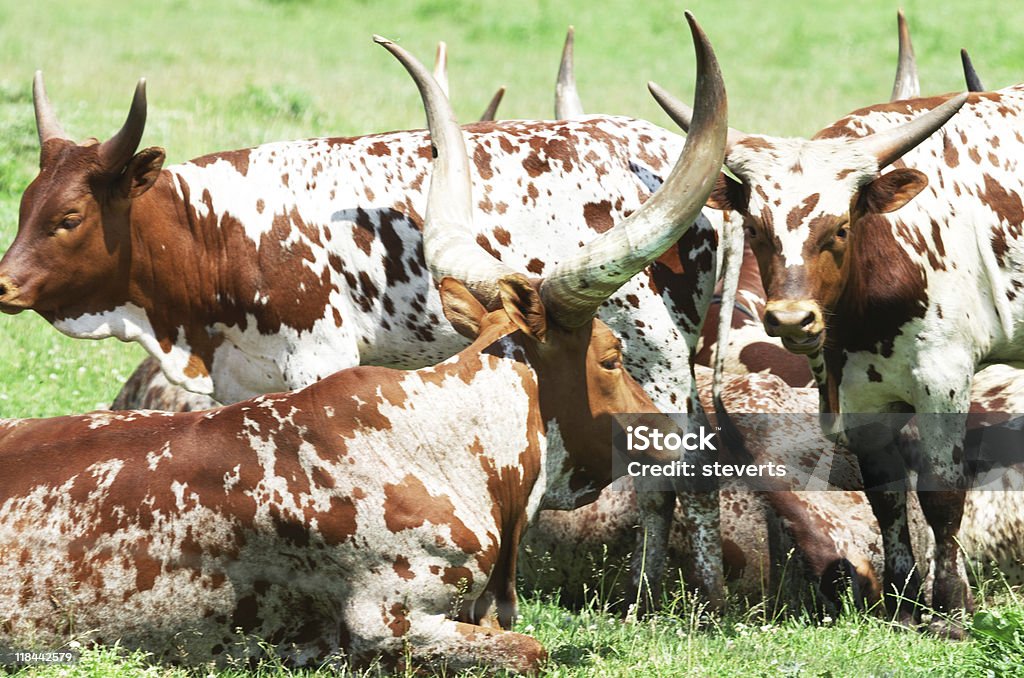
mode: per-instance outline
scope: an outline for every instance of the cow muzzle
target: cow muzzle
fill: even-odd
[[[808,354],[819,350],[824,340],[825,323],[823,314],[818,304],[807,300],[783,300],[767,302],[764,318],[764,326],[768,335],[781,338],[784,345],[791,353]]]
[[[20,296],[20,287],[9,277],[5,275],[0,275],[0,311],[9,314],[16,314],[29,308],[29,304]]]

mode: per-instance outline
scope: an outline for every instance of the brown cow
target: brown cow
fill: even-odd
[[[408,372],[366,366],[342,371],[300,391],[266,396],[207,412],[94,414],[41,420],[7,420],[0,425],[0,610],[0,644],[56,642],[72,629],[93,641],[114,641],[190,662],[257,649],[248,639],[237,645],[234,629],[272,644],[281,655],[300,665],[342,651],[359,663],[379,655],[394,663],[408,654],[415,663],[536,670],[544,649],[529,637],[488,627],[495,622],[507,628],[514,610],[513,578],[519,537],[540,508],[572,508],[592,497],[611,480],[611,417],[616,411],[654,413],[654,404],[623,368],[619,341],[594,315],[605,297],[647,265],[691,223],[710,191],[724,151],[726,102],[714,53],[696,22],[688,15],[697,51],[699,121],[665,186],[641,208],[536,283],[481,253],[470,235],[472,207],[465,145],[447,102],[426,70],[397,46],[377,38],[406,65],[422,92],[437,156],[425,221],[425,257],[439,278],[446,318],[474,343],[439,366]]]

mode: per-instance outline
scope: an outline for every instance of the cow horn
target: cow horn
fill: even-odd
[[[966,49],[961,49],[961,58],[965,76],[967,89],[970,92],[984,92],[986,89],[980,80]]]
[[[486,122],[495,121],[497,110],[502,100],[506,90],[504,86],[498,88],[479,119],[480,122]]]
[[[891,95],[890,101],[895,101],[920,97],[920,88],[915,57],[907,23],[902,8],[898,12],[898,36],[899,41],[897,70]]]
[[[569,25],[564,45],[556,85],[555,108],[555,118],[561,120],[584,115],[584,110],[577,89],[574,73],[574,27]]]
[[[128,162],[134,154],[141,140],[144,130],[147,116],[146,85],[145,78],[140,78],[136,87],[131,107],[125,122],[120,130],[112,137],[100,145],[98,149],[99,158],[105,167],[114,171],[120,171]]]
[[[886,167],[923,141],[945,124],[966,102],[968,93],[960,93],[926,113],[896,128],[875,133],[857,140],[860,147],[877,158],[879,169]]]
[[[440,87],[445,97],[449,97],[449,87],[447,73],[447,47],[445,41],[439,41],[437,46],[433,76]]]
[[[693,109],[675,97],[666,90],[653,81],[648,81],[648,87],[649,91],[667,115],[681,128],[688,133],[690,128],[693,115]],[[733,128],[729,127],[727,133],[726,154],[740,141],[749,135]]]
[[[727,99],[718,63],[707,37],[690,12],[686,12],[697,56],[696,112],[680,158],[663,184],[641,208],[586,245],[573,257],[558,264],[541,283],[541,298],[551,317],[564,327],[578,327],[591,320],[600,304],[675,242],[694,222],[710,193],[722,165],[727,132]]]
[[[46,141],[53,139],[69,139],[59,122],[46,94],[41,70],[36,70],[33,81],[33,96],[37,128],[40,144],[44,145]]]
[[[501,306],[498,281],[503,278],[516,272],[493,257],[487,256],[475,242],[472,233],[472,204],[469,160],[461,130],[448,101],[437,82],[418,60],[401,47],[383,37],[375,35],[373,39],[394,55],[412,76],[421,94],[431,135],[434,160],[423,226],[424,257],[436,281],[448,275],[463,282],[486,307],[492,309]]]

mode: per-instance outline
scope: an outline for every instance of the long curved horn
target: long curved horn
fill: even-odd
[[[51,139],[68,139],[67,135],[58,121],[46,94],[41,70],[36,70],[33,81],[33,97],[38,135],[41,145]]]
[[[505,86],[501,86],[495,93],[479,119],[480,122],[485,122],[494,121],[496,118],[496,113],[506,91]]]
[[[427,264],[436,280],[450,276],[463,282],[486,307],[492,309],[500,306],[498,282],[503,277],[516,274],[514,270],[486,253],[475,242],[471,231],[472,219],[472,204],[469,160],[461,130],[448,101],[437,82],[420,62],[405,50],[386,38],[376,35],[372,38],[394,55],[412,76],[422,97],[431,135],[434,159],[423,226],[424,254]]]
[[[982,92],[987,91],[974,68],[971,60],[966,49],[961,49],[961,58],[964,71],[967,89],[970,92]]]
[[[449,96],[449,86],[447,74],[447,47],[445,41],[439,41],[437,46],[433,76],[437,82],[446,98]]]
[[[578,327],[591,320],[600,304],[677,240],[692,224],[710,193],[722,165],[727,132],[727,99],[718,63],[707,37],[690,12],[686,12],[697,56],[696,112],[680,158],[661,187],[641,208],[585,246],[573,257],[559,263],[543,281],[540,288],[541,298],[551,317],[564,327]]]
[[[675,97],[655,82],[649,81],[647,86],[649,91],[667,115],[681,128],[689,134],[693,113],[692,108]],[[727,131],[726,154],[737,143],[749,135],[730,126]]]
[[[585,115],[584,110],[577,89],[574,73],[574,26],[569,26],[563,48],[556,86],[555,107],[555,118],[560,120]]]
[[[119,171],[124,167],[134,154],[141,140],[144,130],[147,116],[146,83],[145,78],[140,78],[136,87],[131,107],[125,122],[120,130],[112,137],[100,145],[98,149],[99,157],[104,166],[112,170]]]
[[[886,167],[923,141],[945,124],[965,103],[968,97],[968,93],[960,93],[926,113],[896,128],[875,133],[857,140],[862,149],[876,157],[879,169]]]
[[[898,63],[892,91],[890,101],[894,101],[920,97],[920,88],[915,57],[904,12],[901,8],[898,12],[898,30],[899,40]]]

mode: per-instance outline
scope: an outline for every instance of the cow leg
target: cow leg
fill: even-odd
[[[519,521],[514,521],[503,536],[498,557],[493,568],[485,590],[477,600],[468,604],[473,609],[468,619],[465,614],[459,620],[491,628],[510,629],[518,616],[518,601],[516,589],[516,578],[519,547],[523,533],[523,524]]]
[[[715,477],[705,478],[700,471],[705,465],[718,461],[719,452],[715,450],[696,450],[684,453],[684,460],[691,463],[697,470],[693,478],[676,478],[675,485],[682,516],[686,546],[693,559],[691,570],[686,573],[686,586],[713,610],[719,610],[725,606],[724,568],[721,529],[721,515],[719,479]],[[696,387],[697,382],[691,362],[690,369],[691,394],[688,400],[689,428],[696,431],[701,426],[713,430],[700,402]]]
[[[725,604],[724,574],[721,529],[720,497],[716,478],[713,482],[693,489],[684,488],[678,495],[686,541],[685,546],[689,553],[693,554],[692,570],[686,573],[685,582],[688,588],[712,610],[720,610]]]
[[[957,639],[963,636],[963,629],[957,622],[956,617],[973,608],[973,600],[967,580],[965,564],[957,538],[963,515],[966,495],[967,480],[963,460],[963,440],[966,430],[966,416],[958,414],[934,414],[920,416],[918,425],[924,459],[918,482],[918,498],[926,521],[933,531],[935,542],[932,608],[943,616],[932,620],[930,629],[937,634]]]
[[[910,539],[907,505],[907,477],[906,466],[896,444],[896,436],[906,418],[887,415],[876,417],[867,414],[868,419],[853,423],[848,416],[844,422],[851,450],[856,454],[860,464],[866,495],[879,526],[884,551],[885,571],[883,582],[884,599],[887,613],[898,622],[910,626],[915,625],[920,619],[920,574],[917,570]]]
[[[663,579],[665,574],[668,544],[677,496],[673,491],[651,489],[652,481],[644,477],[636,477],[634,481],[636,492],[639,525],[630,565],[630,582],[626,592],[625,610],[635,609],[637,613],[644,614],[654,608],[660,599]]]
[[[401,603],[391,604],[361,606],[363,612],[346,614],[350,643],[350,658],[354,667],[365,667],[380,658],[385,665],[397,668],[399,673],[424,669],[432,673],[457,672],[480,667],[489,672],[502,670],[531,675],[536,674],[547,655],[542,645],[530,636],[451,620],[439,614],[431,615],[409,610]]]
[[[627,609],[634,607],[641,615],[656,606],[660,600],[666,569],[668,542],[678,498],[685,542],[684,551],[692,556],[692,562],[685,563],[684,576],[686,586],[712,609],[719,609],[724,605],[725,595],[718,478],[703,478],[698,470],[694,478],[675,479],[672,489],[665,488],[665,479],[634,478],[639,518],[639,529],[631,563],[631,575],[626,600]],[[688,429],[697,430],[700,425],[711,428],[696,396],[696,381],[691,372],[691,397],[687,399],[687,408],[692,413],[688,418]],[[682,459],[700,470],[704,464],[716,461],[716,451],[698,451],[684,452]]]
[[[684,564],[684,580],[687,587],[712,609],[720,609],[725,602],[723,559],[720,526],[720,509],[717,479],[708,479],[700,486],[676,486],[675,492],[650,488],[650,480],[639,477],[634,479],[637,493],[639,528],[631,562],[631,576],[626,595],[627,610],[634,607],[639,614],[645,614],[657,606],[661,598],[666,570],[668,543],[678,495],[684,539],[683,551],[691,555],[693,561]],[[687,455],[686,459],[700,468],[701,461]]]

